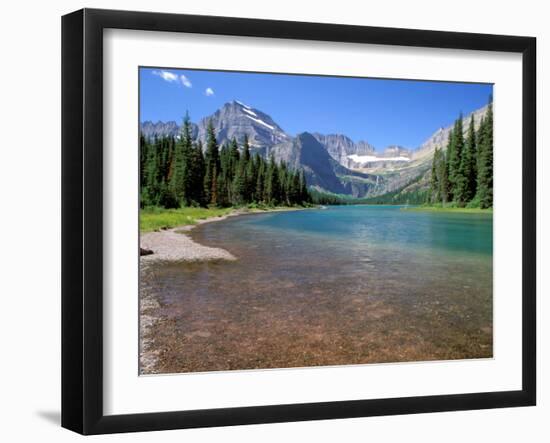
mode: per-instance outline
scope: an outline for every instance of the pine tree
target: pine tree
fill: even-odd
[[[300,188],[300,202],[305,203],[309,203],[311,200],[310,196],[308,192],[306,179],[305,176],[303,169],[301,169],[300,172],[299,176]]]
[[[169,183],[169,188],[175,199],[179,203],[183,203],[183,197],[184,199],[183,190],[184,164],[184,160],[183,145],[180,140],[180,142],[176,143],[174,154],[174,158],[172,166],[170,182]]]
[[[478,192],[478,196],[481,208],[489,208],[493,206],[493,117],[492,102],[490,102],[487,113],[483,122],[479,129],[478,170],[477,182]]]
[[[207,128],[207,145],[205,157],[204,195],[206,203],[209,204],[216,205],[218,201],[218,194],[217,183],[218,179],[217,174],[220,169],[219,154],[215,133],[212,121],[209,120]]]
[[[288,196],[289,204],[293,205],[302,203],[300,193],[301,189],[300,188],[300,176],[297,170],[290,173],[290,178],[288,192]]]
[[[190,201],[189,197],[190,187],[189,167],[192,141],[189,115],[186,113],[182,127],[180,139],[176,144],[172,169],[169,188],[179,206],[188,205]]]
[[[235,173],[240,159],[239,147],[235,138],[233,138],[231,142],[228,150],[229,160],[229,179],[233,179]]]
[[[279,175],[279,169],[273,155],[272,155],[268,166],[265,187],[265,201],[270,205],[278,205],[281,201],[281,189]]]
[[[225,144],[220,148],[220,169],[218,181],[218,201],[221,206],[226,206],[230,205],[230,196],[231,180],[229,179],[230,173],[230,166],[229,145]]]
[[[228,182],[225,174],[221,172],[217,175],[217,206],[222,207],[227,207],[232,205],[231,201],[229,198],[229,194],[232,187],[232,183]]]
[[[266,168],[265,161],[258,155],[258,169],[255,189],[254,193],[255,195],[255,200],[259,203],[265,203],[265,184]]]
[[[205,206],[204,190],[204,186],[205,164],[202,149],[202,145],[199,140],[196,145],[191,148],[189,173],[190,177],[190,187],[189,189],[190,199],[192,203],[200,206]]]
[[[183,122],[182,137],[184,167],[183,176],[183,201],[185,205],[189,205],[191,201],[193,181],[192,178],[192,172],[193,174],[191,163],[192,163],[193,151],[191,129],[191,125],[189,115],[187,112]]]
[[[469,126],[467,139],[463,149],[459,172],[456,177],[455,192],[455,199],[459,206],[464,206],[474,197],[476,192],[477,162],[475,127],[474,117],[472,115]]]
[[[483,133],[485,125],[485,117],[482,117],[481,121],[476,134],[477,150],[477,159],[476,163],[478,192],[479,190],[479,173],[482,168],[481,161],[483,154],[483,146],[484,148],[483,139]]]
[[[476,181],[477,177],[477,154],[475,128],[474,116],[472,114],[468,130],[468,134],[463,153],[460,168],[462,180],[460,190],[459,192],[461,201],[465,203],[473,199],[476,193],[477,183]]]
[[[452,198],[456,200],[457,198],[457,194],[461,192],[463,184],[463,177],[461,173],[460,166],[461,164],[464,145],[462,114],[459,117],[455,122],[452,134],[453,135],[452,148],[450,153],[448,178],[450,183]],[[462,196],[458,197],[462,199]]]
[[[252,202],[253,200],[256,181],[257,177],[256,166],[256,161],[257,153],[253,158],[250,152],[250,148],[248,140],[248,136],[245,135],[243,142],[243,152],[242,156],[244,159],[246,164],[245,169],[246,182],[245,185],[245,198],[247,202]]]
[[[278,166],[279,185],[280,189],[279,194],[280,204],[288,204],[288,196],[287,198],[288,190],[288,186],[287,167],[284,161],[281,161]]]
[[[215,166],[214,164],[212,177],[213,177],[211,190],[210,195],[211,200],[210,201],[213,206],[217,206],[218,204],[218,172],[217,174],[218,169],[216,165]]]
[[[246,175],[246,193],[248,202],[255,202],[255,188],[257,180],[257,166],[258,164],[256,158],[257,158],[257,154],[250,158],[250,160],[247,164]]]
[[[149,189],[152,184],[151,179],[151,174],[156,175],[155,159],[154,152],[155,146],[150,143],[151,142],[141,135],[140,140],[140,206],[143,207],[152,204],[151,201]]]
[[[159,160],[159,180],[164,183],[169,181],[168,177],[169,177],[172,164],[173,157],[173,153],[175,148],[175,139],[172,137],[163,137],[160,141],[157,153]]]
[[[239,165],[240,159],[239,147],[235,138],[233,138],[227,147],[227,157],[226,168],[223,174],[225,179],[226,191],[228,202],[232,202],[234,200],[233,189],[233,182]]]
[[[439,194],[440,188],[439,190],[438,169],[438,164],[440,155],[440,151],[436,146],[434,153],[432,161],[431,175],[430,190],[430,203],[439,202],[441,198]]]
[[[284,193],[285,203],[289,205],[293,205],[292,199],[292,195],[293,175],[293,171],[289,169],[287,169],[285,174]]]
[[[436,167],[439,187],[438,198],[443,204],[447,203],[450,199],[449,190],[450,185],[448,175],[448,162],[444,153],[440,150],[438,155],[439,157]]]
[[[167,208],[179,208],[179,202],[175,198],[174,194],[171,191],[169,186],[166,181],[159,184],[159,188],[157,200],[157,204],[162,207]]]
[[[145,167],[147,159],[149,147],[149,144],[144,136],[141,133],[140,138],[140,189],[145,188]]]
[[[247,164],[246,157],[243,155],[238,163],[236,173],[233,182],[233,196],[232,203],[235,205],[241,205],[247,201]]]
[[[144,205],[154,205],[158,204],[159,182],[159,159],[157,155],[157,149],[159,145],[159,141],[155,138],[153,145],[148,150],[148,154],[144,170],[145,186],[145,192]]]
[[[444,196],[442,193],[441,197],[442,201],[447,201],[452,199],[452,187],[449,178],[451,174],[451,167],[450,160],[454,155],[454,147],[455,141],[454,132],[453,128],[449,133],[448,139],[447,146],[444,157],[445,158],[445,162],[446,176],[448,181],[446,190]],[[440,184],[440,189],[443,190],[441,183]],[[441,177],[441,175],[438,176]]]

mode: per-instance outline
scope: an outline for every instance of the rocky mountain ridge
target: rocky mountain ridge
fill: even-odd
[[[379,152],[374,146],[363,140],[355,142],[344,134],[326,134],[304,132],[294,137],[288,134],[267,114],[260,110],[236,100],[225,104],[212,115],[203,119],[197,124],[192,124],[192,137],[205,143],[208,121],[212,121],[219,145],[223,145],[234,138],[241,143],[247,137],[252,151],[266,157],[273,154],[277,160],[286,162],[291,168],[304,170],[308,185],[321,191],[358,197],[367,197],[376,196],[413,186],[417,189],[427,186],[432,159],[435,148],[446,146],[452,125],[438,129],[421,146],[414,150],[395,145],[388,146]],[[153,123],[149,121],[141,123],[141,134],[147,138],[167,136],[178,136],[180,128],[175,121]],[[485,106],[464,117],[464,130],[466,133],[472,114],[477,128],[487,110]]]
[[[234,139],[241,143],[245,136],[248,137],[249,144],[252,149],[259,148],[264,150],[280,143],[285,142],[291,138],[284,131],[270,116],[259,110],[251,107],[241,102],[235,100],[226,104],[212,115],[204,118],[199,122],[197,138],[204,143],[206,139],[208,121],[212,121],[218,142],[221,145]]]

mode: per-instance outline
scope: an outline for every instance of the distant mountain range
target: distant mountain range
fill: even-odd
[[[192,136],[195,140],[206,141],[206,131],[208,120],[212,121],[217,137],[217,141],[221,146],[234,138],[240,143],[247,136],[252,151],[266,157],[272,154],[279,161],[284,161],[292,168],[304,170],[308,185],[320,191],[357,197],[371,197],[378,196],[391,192],[414,192],[428,187],[433,155],[436,147],[445,147],[452,125],[438,129],[418,149],[410,149],[394,145],[379,151],[372,145],[365,141],[355,142],[343,134],[324,134],[304,132],[294,137],[286,133],[268,114],[236,100],[224,105],[212,115],[202,119],[198,124],[192,124]],[[160,122],[143,121],[140,126],[141,134],[147,138],[170,136],[179,137],[180,127],[176,121]],[[487,110],[486,106],[464,117],[464,133],[468,130],[471,115],[473,115],[476,129]]]

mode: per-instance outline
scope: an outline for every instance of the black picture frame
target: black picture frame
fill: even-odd
[[[525,406],[536,405],[536,38],[526,37],[387,28],[157,13],[83,9],[64,16],[62,20],[62,426],[82,434],[96,434],[311,420]],[[103,236],[103,147],[103,30],[108,28],[324,41],[507,52],[521,54],[523,70],[522,127],[523,258],[522,275],[522,389],[517,391],[491,392],[299,404],[289,404],[122,415],[103,415],[103,302],[102,298]]]

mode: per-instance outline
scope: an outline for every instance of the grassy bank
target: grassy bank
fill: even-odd
[[[285,206],[277,207],[253,205],[242,207],[216,208],[189,207],[174,209],[168,209],[157,207],[148,207],[140,210],[140,232],[148,232],[163,229],[167,229],[179,226],[196,224],[200,220],[224,216],[237,212],[242,213],[251,213],[271,211],[292,210],[305,209],[302,207],[289,207]]]
[[[174,209],[167,209],[156,207],[149,207],[140,210],[140,231],[145,232],[171,228],[178,226],[195,224],[199,220],[227,215],[233,211],[233,208],[207,208],[193,207]]]
[[[492,214],[494,209],[490,208],[486,209],[476,208],[460,207],[454,206],[438,206],[423,206],[405,207],[400,210],[407,211],[433,212],[444,213],[458,213],[481,214]]]

